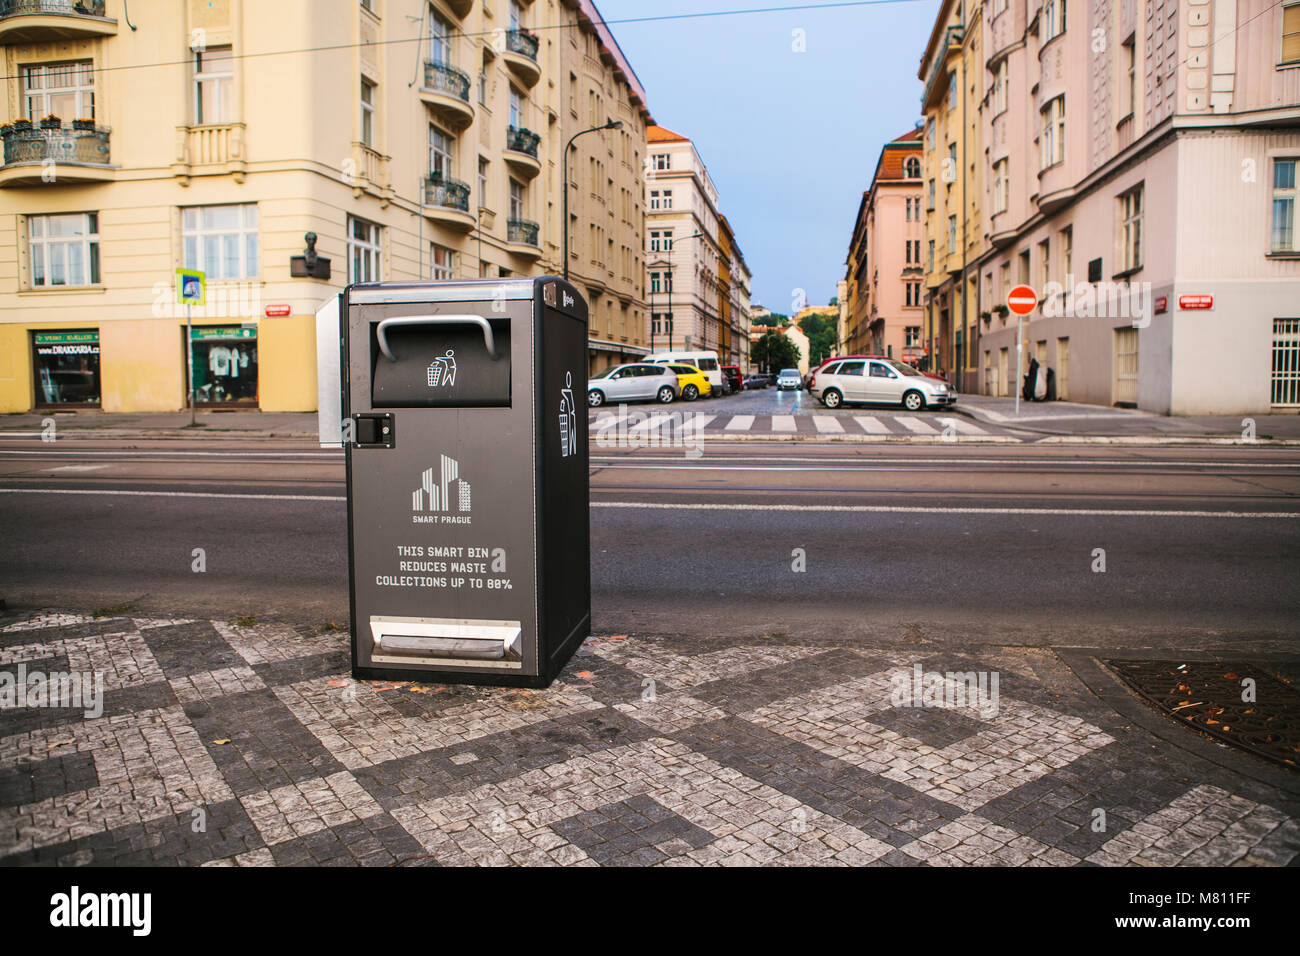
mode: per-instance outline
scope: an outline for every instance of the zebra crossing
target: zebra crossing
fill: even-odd
[[[680,433],[684,430],[699,438],[721,440],[799,438],[856,441],[926,441],[1021,442],[1021,438],[1008,434],[996,426],[955,415],[864,414],[847,415],[826,413],[757,415],[753,414],[712,414],[690,411],[641,410],[621,413],[609,408],[589,413],[589,425],[593,438],[614,430],[629,437],[644,437],[667,432]]]

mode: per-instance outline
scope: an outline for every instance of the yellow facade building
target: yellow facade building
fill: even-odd
[[[564,272],[563,149],[573,136],[591,127],[622,124],[577,137],[569,154],[569,272],[590,299],[592,367],[646,352],[642,252],[646,95],[590,0],[284,0],[134,0],[25,0],[0,11],[0,53],[4,58],[3,163],[0,167],[0,411],[95,406],[107,411],[172,411],[186,406],[188,350],[198,405],[296,412],[316,408],[315,311],[349,282],[533,275]],[[206,273],[206,302],[192,309],[193,332],[187,344],[185,308],[176,304],[176,270]]]

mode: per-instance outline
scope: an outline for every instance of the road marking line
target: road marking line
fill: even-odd
[[[755,421],[756,416],[752,415],[735,415],[726,426],[724,430],[733,431],[747,431],[751,429]]]
[[[0,488],[0,494],[102,495],[106,496],[157,497],[259,500],[346,502],[346,496],[324,496],[224,493],[142,491],[96,489],[54,489]]]
[[[1075,467],[1087,465],[1126,466],[1146,467],[1151,466],[1300,469],[1300,461],[1292,463],[1270,462],[1233,462],[1121,459],[1003,458],[899,457],[890,458],[876,457],[827,457],[815,456],[801,457],[738,455],[721,455],[719,460],[732,461],[771,461],[823,463],[887,464],[929,465],[933,464],[1026,465],[1065,465]],[[679,457],[639,455],[591,455],[592,461],[635,462],[676,461]]]
[[[964,419],[952,417],[943,417],[935,419],[946,427],[950,427],[954,430],[962,434],[983,436],[990,433],[984,430]]]
[[[917,434],[928,435],[934,435],[939,433],[933,427],[926,422],[911,416],[903,416],[894,416],[894,420],[908,430]]]
[[[858,415],[860,416],[854,416],[854,420],[861,426],[863,430],[869,434],[884,435],[892,434],[888,427],[879,418],[872,416]]]
[[[796,427],[794,415],[773,415],[771,418],[771,430],[774,432],[796,432]]]
[[[836,416],[816,414],[812,416],[816,428],[819,433],[844,433],[844,428]]]
[[[685,430],[693,433],[697,435],[701,434],[707,425],[718,416],[714,415],[696,413],[695,415],[687,417],[684,422]]]
[[[108,467],[107,465],[67,465],[44,470],[48,473],[73,472],[85,472],[102,470]]]
[[[1175,517],[1300,519],[1300,512],[1237,512],[1081,509],[987,508],[930,507],[918,506],[869,506],[795,505],[782,503],[780,511],[852,513],[964,514],[1053,516],[1128,517]],[[772,511],[772,504],[734,504],[611,502],[591,502],[591,508],[674,510]]]

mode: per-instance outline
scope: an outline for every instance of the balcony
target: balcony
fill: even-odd
[[[244,139],[246,128],[243,122],[176,127],[177,152],[171,173],[185,180],[194,175],[210,175],[233,174],[236,182],[243,182],[246,170],[246,160]]]
[[[423,212],[426,217],[432,220],[465,232],[471,231],[477,222],[475,216],[471,215],[469,202],[470,188],[468,184],[441,175],[433,174],[423,179]]]
[[[1077,186],[1071,175],[1071,170],[1066,162],[1062,161],[1040,171],[1038,177],[1037,205],[1040,212],[1046,215],[1054,212],[1074,199],[1078,192]]]
[[[504,61],[519,81],[529,88],[533,87],[540,80],[540,68],[537,61],[539,42],[538,37],[530,31],[521,29],[506,31],[505,48],[502,52]]]
[[[507,224],[507,249],[512,253],[534,259],[540,258],[541,254],[539,239],[539,224],[528,220],[518,219],[510,219]]]
[[[40,42],[112,36],[117,34],[117,20],[105,17],[105,0],[0,0],[0,43]]]
[[[447,4],[455,15],[457,17],[463,20],[469,13],[473,6],[473,0],[447,0]]]
[[[930,72],[923,94],[922,105],[923,111],[935,105],[932,101],[932,94],[938,87],[937,81],[941,75],[946,75],[945,67],[948,57],[959,53],[963,39],[964,29],[963,25],[955,25],[947,28],[942,45],[936,52],[933,66]]]
[[[470,78],[466,73],[450,65],[426,60],[424,72],[424,82],[419,91],[420,98],[444,123],[458,131],[468,127],[473,121],[474,111],[470,103]]]
[[[503,158],[513,167],[516,172],[529,179],[533,178],[540,173],[541,167],[538,158],[539,135],[525,128],[519,128],[511,126],[508,130]]]
[[[0,135],[3,141],[4,164],[0,169],[0,187],[22,185],[60,183],[88,183],[110,181],[115,177],[117,167],[110,165],[109,145],[110,131],[105,128],[90,126],[67,129],[59,128],[28,128],[15,125],[4,127]]]

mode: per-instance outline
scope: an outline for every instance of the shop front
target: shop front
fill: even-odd
[[[257,327],[248,325],[235,326],[197,326],[192,328],[190,344],[191,348],[195,402],[199,406],[256,407],[258,399],[258,374]]]
[[[40,408],[77,407],[97,408],[101,403],[100,351],[98,330],[64,330],[33,332],[32,352],[35,387],[35,407]]]

